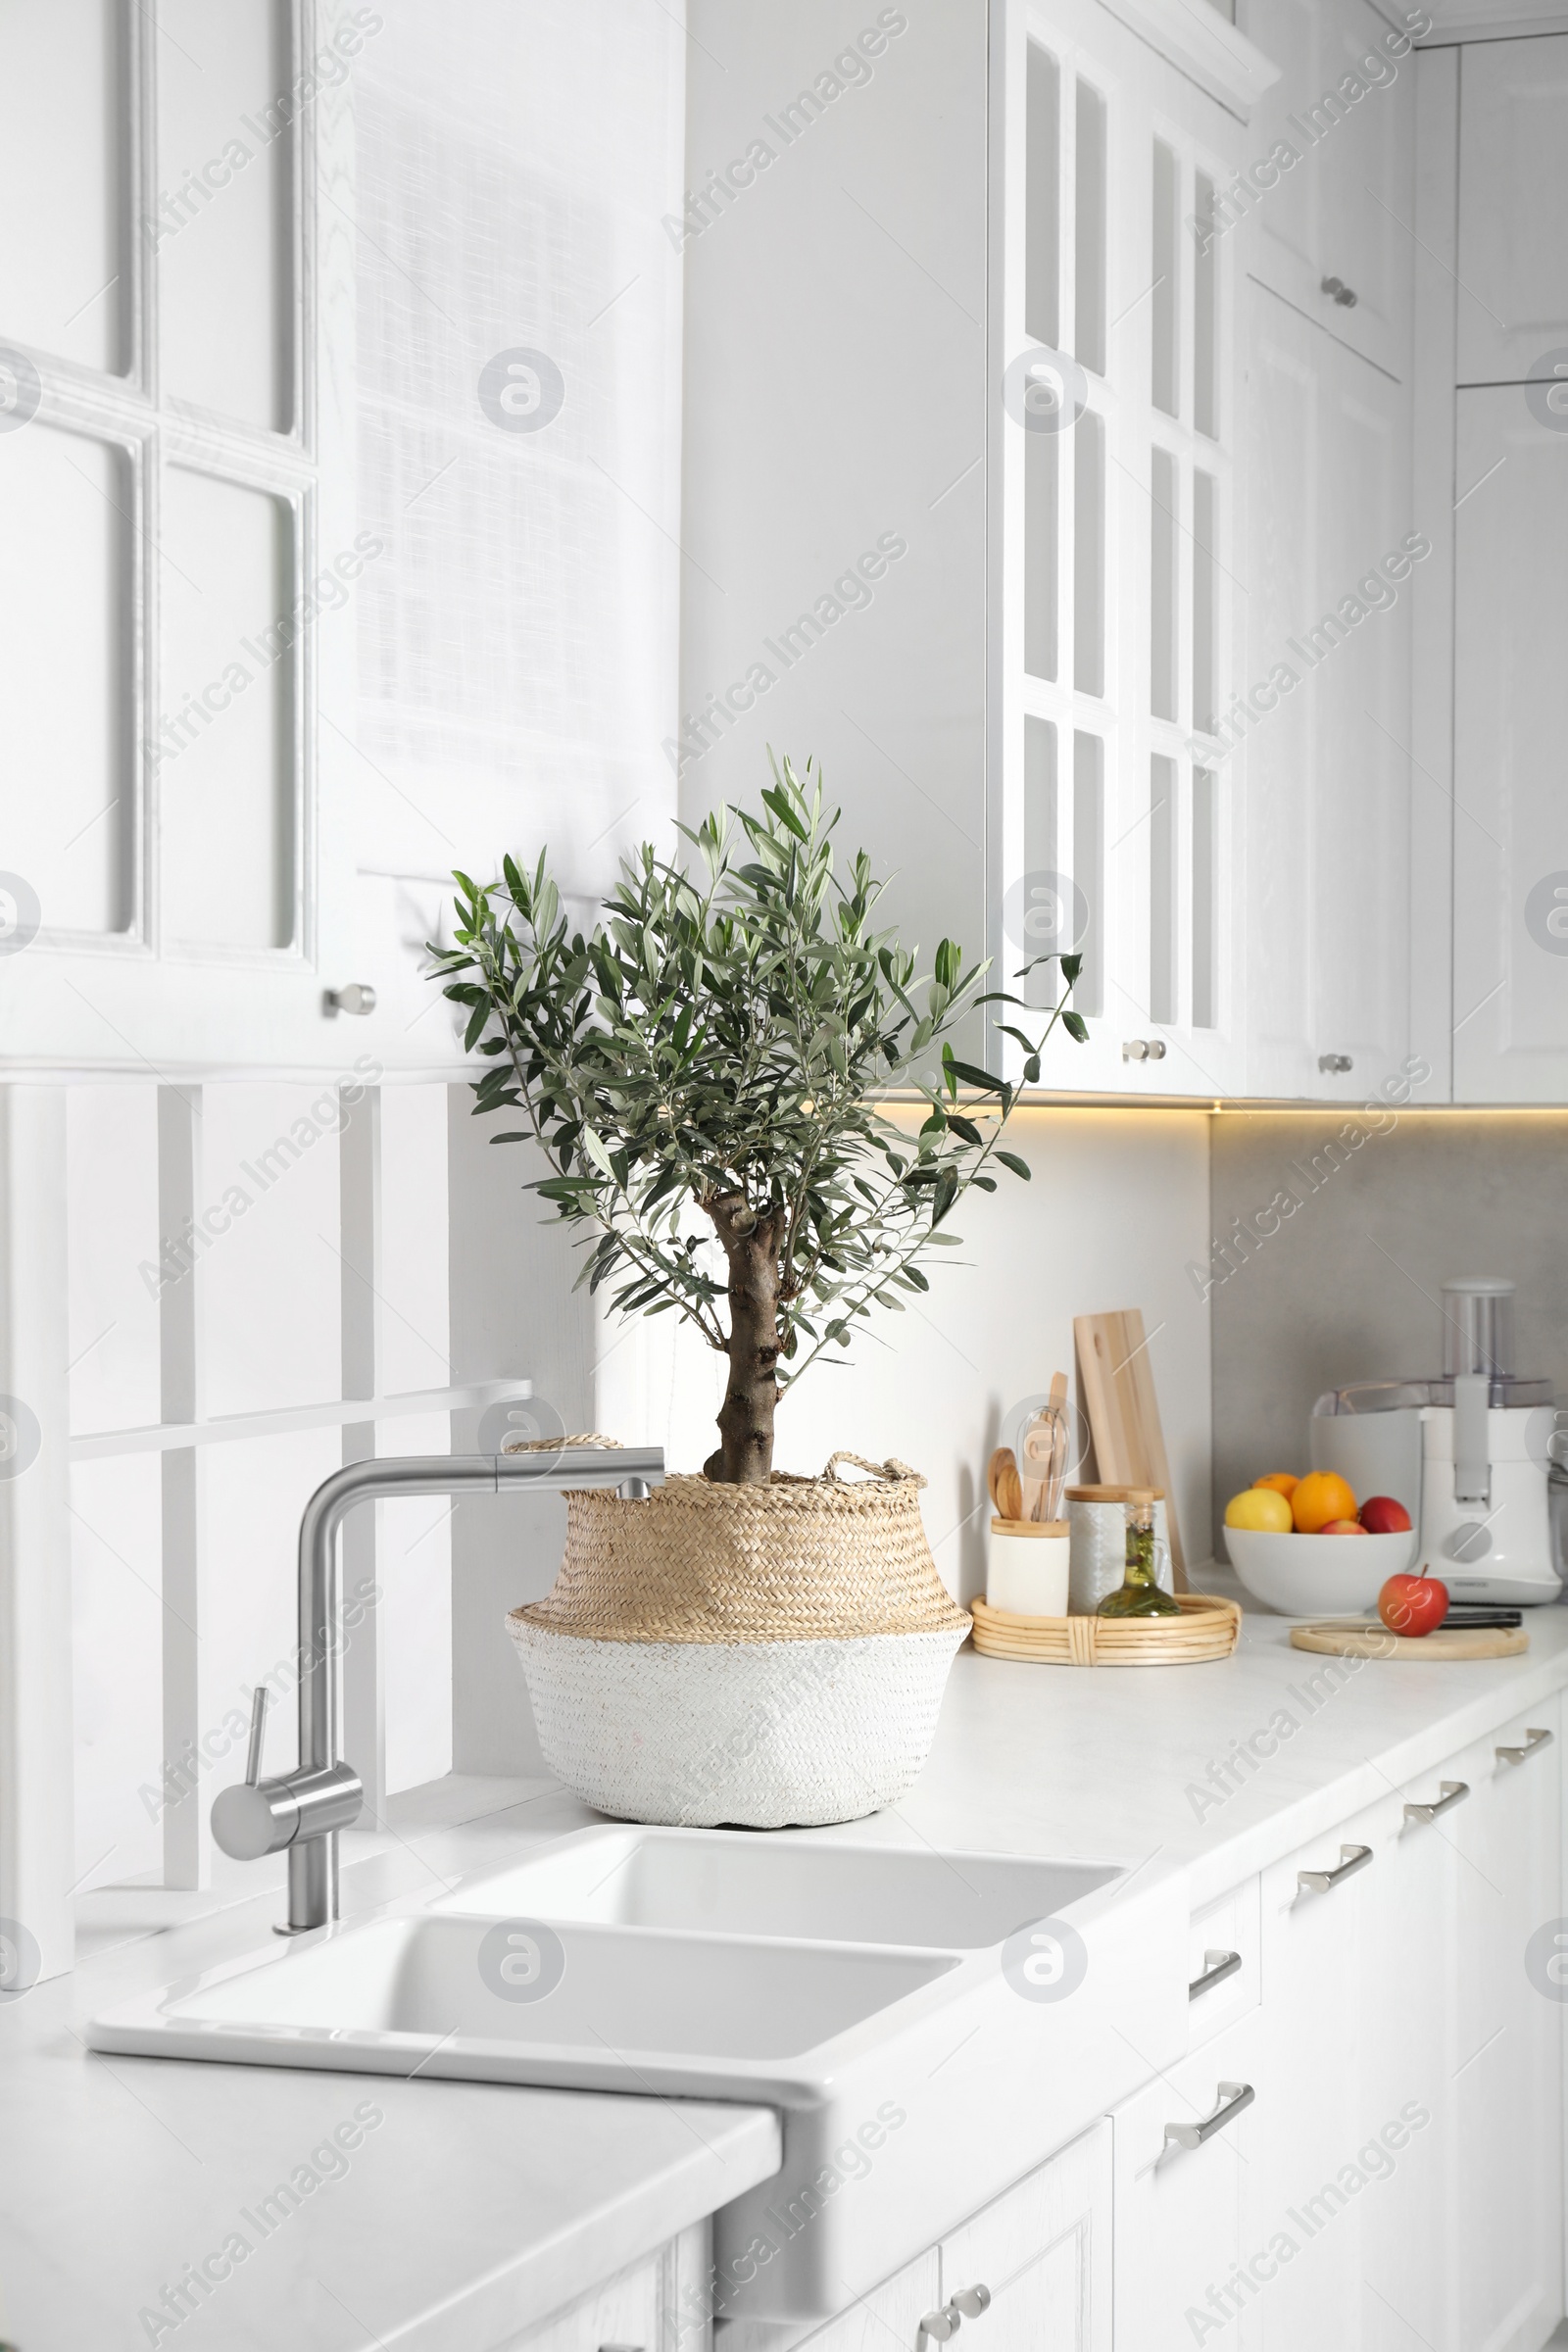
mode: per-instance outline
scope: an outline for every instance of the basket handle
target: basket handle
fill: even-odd
[[[823,1474],[824,1480],[836,1483],[858,1483],[838,1480],[837,1471],[839,1463],[850,1463],[867,1473],[870,1478],[886,1483],[911,1483],[922,1490],[927,1483],[923,1476],[905,1463],[892,1456],[879,1465],[850,1450],[838,1450],[830,1457]]]

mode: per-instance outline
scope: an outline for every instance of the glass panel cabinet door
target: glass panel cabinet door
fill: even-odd
[[[1079,952],[1084,964],[1071,1001],[1092,1026],[1087,1048],[1058,1033],[1046,1049],[1041,1084],[1054,1089],[1214,1097],[1240,1084],[1232,787],[1216,733],[1233,667],[1231,257],[1208,231],[1217,188],[1234,162],[1235,121],[1099,10],[1034,9],[1004,6],[1007,88],[1000,190],[1003,295],[992,323],[1005,414],[995,492],[1003,547],[1001,626],[992,633],[1001,713],[1002,957],[1007,969],[1045,952]],[[1054,1003],[1061,987],[1054,966],[1030,974],[1030,1006]]]

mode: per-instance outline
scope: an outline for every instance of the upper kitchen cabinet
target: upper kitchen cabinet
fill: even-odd
[[[1568,1091],[1568,413],[1553,412],[1545,386],[1512,384],[1461,390],[1457,400],[1456,466],[1460,490],[1455,538],[1454,836],[1454,1094],[1459,1101],[1562,1102]]]
[[[1568,850],[1563,747],[1568,731],[1562,652],[1568,611],[1561,551],[1568,542],[1568,270],[1558,230],[1568,196],[1568,36],[1487,40],[1424,58],[1418,324],[1425,418],[1417,437],[1416,500],[1438,548],[1416,603],[1422,808],[1430,882],[1417,914],[1437,933],[1451,903],[1452,1094],[1462,1103],[1561,1102],[1568,1080]]]
[[[1001,953],[1010,970],[1052,948],[1077,948],[1085,961],[1073,1000],[1091,1026],[1087,1049],[1058,1034],[1043,1058],[1043,1083],[1139,1095],[1230,1093],[1243,1076],[1236,941],[1236,802],[1213,747],[1235,627],[1234,276],[1228,254],[1199,230],[1236,155],[1237,122],[1100,8],[1007,9],[992,136],[995,217],[992,290],[992,545],[993,818],[1000,855]],[[1038,1004],[1055,980],[1049,966],[1027,984]]]
[[[1402,380],[1411,370],[1411,321],[1415,60],[1406,24],[1424,25],[1423,12],[1381,14],[1364,0],[1239,0],[1236,21],[1281,72],[1247,128],[1247,171],[1220,198],[1215,219],[1222,234],[1235,236],[1247,270],[1344,344]]]
[[[1354,1101],[1398,1072],[1409,1050],[1410,582],[1432,540],[1413,526],[1407,398],[1403,387],[1317,327],[1264,284],[1246,285],[1245,436],[1241,453],[1247,511],[1240,577],[1247,614],[1246,689],[1227,729],[1246,811],[1247,1094]]]
[[[1517,382],[1555,361],[1568,359],[1568,251],[1563,225],[1568,213],[1568,35],[1473,43],[1462,50],[1459,82],[1459,220],[1456,306],[1457,380],[1462,386]]]
[[[329,605],[347,605],[379,545],[356,536],[352,467],[323,466],[344,429],[340,403],[315,380],[323,304],[345,300],[340,260],[316,253],[306,227],[317,168],[330,171],[347,123],[341,89],[293,120],[302,31],[282,0],[264,0],[222,23],[191,0],[167,0],[158,15],[103,0],[68,0],[56,11],[6,10],[0,23],[0,124],[14,170],[65,193],[16,216],[0,258],[0,528],[7,550],[1,624],[9,651],[0,767],[0,1054],[21,1068],[342,1060],[321,1010],[322,982],[344,983],[350,866],[323,789],[342,756],[317,732],[318,704],[353,689],[353,639],[315,626]]]
[[[854,16],[840,3],[742,12],[704,0],[692,11],[688,136],[693,201],[680,223],[687,304],[682,723],[671,749],[686,815],[755,793],[768,748],[820,757],[846,834],[895,875],[889,912],[926,959],[947,932],[1009,983],[1033,956],[1079,949],[1090,1045],[1054,1038],[1041,1075],[1051,1088],[1208,1096],[1238,1083],[1234,809],[1229,780],[1206,765],[1207,734],[1232,672],[1235,403],[1233,257],[1194,232],[1242,152],[1239,116],[1095,0],[909,5]],[[1217,13],[1200,40],[1244,76],[1261,63]],[[1043,1005],[1054,970],[1027,984]]]

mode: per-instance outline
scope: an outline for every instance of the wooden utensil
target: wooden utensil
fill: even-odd
[[[1048,1403],[1028,1424],[1019,1443],[1022,1510],[1026,1521],[1058,1519],[1066,1458],[1066,1416],[1067,1375],[1059,1372],[1054,1376]]]
[[[988,1489],[997,1516],[1005,1520],[1017,1521],[1023,1518],[1021,1484],[1016,1460],[1010,1447],[1003,1446],[995,1449],[988,1465]]]
[[[1188,1589],[1174,1497],[1149,1354],[1150,1334],[1147,1338],[1140,1309],[1075,1317],[1074,1331],[1079,1362],[1080,1387],[1091,1429],[1102,1483],[1157,1488],[1163,1492],[1175,1590],[1179,1593]]]

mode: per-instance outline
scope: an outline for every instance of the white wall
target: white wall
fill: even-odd
[[[1014,1407],[1046,1393],[1055,1369],[1075,1375],[1073,1315],[1137,1306],[1143,1311],[1187,1555],[1194,1564],[1209,1557],[1210,1366],[1208,1318],[1183,1269],[1206,1249],[1209,1213],[1207,1114],[1028,1108],[1017,1113],[1007,1141],[1035,1171],[1029,1184],[1001,1174],[995,1197],[971,1195],[953,1215],[966,1249],[934,1252],[927,1298],[859,1329],[844,1369],[820,1361],[779,1409],[775,1461],[781,1469],[818,1474],[835,1448],[906,1460],[930,1481],[922,1505],[928,1536],[946,1584],[962,1600],[984,1591],[985,1465]],[[721,1397],[722,1361],[665,1318],[606,1330],[600,1344],[599,1425],[629,1442],[663,1443],[671,1468],[695,1472],[714,1444],[712,1419]]]

